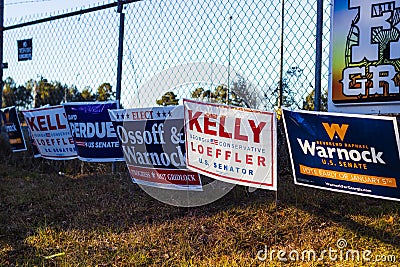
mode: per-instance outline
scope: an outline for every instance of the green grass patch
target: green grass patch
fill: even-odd
[[[244,188],[238,186],[220,200],[206,206],[194,208],[184,208],[169,206],[152,198],[131,182],[126,172],[120,172],[114,175],[106,174],[111,168],[107,165],[101,167],[85,166],[86,175],[80,174],[81,165],[76,163],[53,165],[40,160],[18,164],[6,159],[0,166],[0,266],[396,266],[400,265],[400,204],[396,202],[342,194],[302,187],[295,187],[289,174],[279,176],[279,193],[261,190],[250,193]],[[338,249],[336,242],[343,238],[347,243],[343,250],[371,251],[371,257],[382,256],[396,256],[395,261],[378,262],[330,260],[327,256],[319,261],[302,260],[281,262],[277,257],[277,252],[281,250],[294,256],[296,251],[300,252],[313,250],[319,255],[323,250]],[[263,262],[257,258],[258,252],[267,249],[269,255]],[[276,250],[272,262],[269,257],[272,250]],[[58,175],[59,170],[65,170],[65,175]],[[87,168],[94,168],[89,173]]]

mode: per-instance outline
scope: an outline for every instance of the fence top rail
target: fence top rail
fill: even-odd
[[[97,11],[114,7],[116,7],[120,4],[128,4],[130,3],[142,1],[143,0],[121,0],[123,1],[118,1],[111,3],[106,4],[85,9],[75,11],[62,14],[39,19],[27,22],[12,25],[4,27],[3,26],[3,31],[5,31],[23,27],[42,23],[56,20],[83,14]]]

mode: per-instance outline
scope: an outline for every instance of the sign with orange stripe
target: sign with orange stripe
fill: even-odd
[[[4,108],[0,110],[1,118],[0,118],[2,122],[5,127],[9,140],[10,145],[13,152],[23,151],[27,150],[25,140],[23,133],[21,129],[20,123],[17,111],[15,106],[11,107]]]
[[[301,185],[336,191],[394,200],[400,200],[400,176],[399,153],[399,137],[396,119],[391,117],[343,114],[305,111],[295,112],[283,109],[283,116],[290,153],[295,183]]]

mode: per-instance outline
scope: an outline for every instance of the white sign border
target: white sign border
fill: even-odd
[[[186,151],[186,155],[187,167],[191,170],[218,180],[239,185],[253,187],[261,189],[265,189],[275,191],[277,191],[277,186],[278,182],[277,175],[277,128],[276,113],[267,111],[256,110],[242,107],[234,107],[222,104],[218,104],[206,102],[197,101],[190,99],[183,99],[184,113],[186,116],[186,107],[185,103],[189,102],[202,105],[211,106],[230,109],[239,110],[247,112],[264,114],[271,115],[271,139],[272,139],[271,143],[272,147],[271,156],[271,164],[272,162],[271,171],[271,184],[264,183],[245,180],[226,176],[222,175],[199,168],[195,166],[190,165],[188,154],[188,132],[185,128]],[[186,122],[186,117],[185,120],[185,127],[187,127]]]

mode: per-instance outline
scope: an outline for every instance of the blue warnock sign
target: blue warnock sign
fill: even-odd
[[[400,189],[399,138],[396,118],[390,117],[342,114],[332,113],[283,110],[284,123],[289,147],[295,183],[301,185],[334,191],[400,201]]]
[[[23,151],[27,150],[25,140],[23,133],[21,129],[20,123],[17,112],[15,106],[14,107],[10,107],[4,108],[0,110],[0,113],[2,117],[1,119],[4,124],[7,133],[9,138],[9,142],[11,147],[11,150],[14,152]]]

